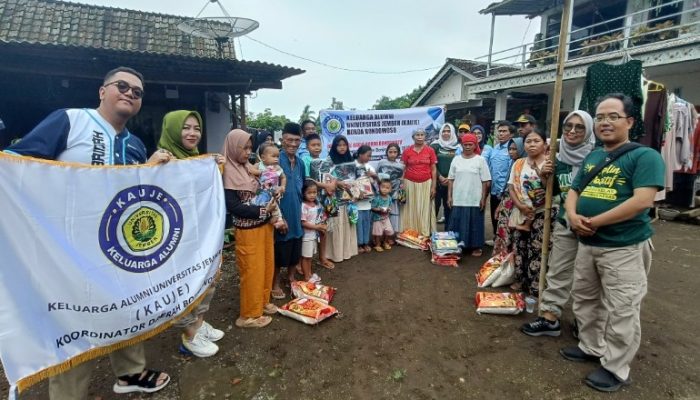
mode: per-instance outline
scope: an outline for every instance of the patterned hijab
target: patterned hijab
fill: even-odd
[[[595,145],[595,137],[593,133],[593,120],[590,114],[585,111],[579,110],[575,110],[568,114],[564,121],[564,125],[573,116],[578,116],[583,120],[586,130],[583,142],[576,146],[569,145],[563,137],[560,142],[559,147],[559,151],[557,154],[557,159],[571,166],[572,166],[572,176],[576,176],[582,164],[584,159],[593,149]]]
[[[194,116],[197,120],[201,129],[202,125],[202,119],[199,113],[195,111],[182,110],[178,110],[167,113],[163,119],[161,135],[159,140],[158,147],[169,151],[178,159],[182,159],[199,155],[197,147],[191,150],[186,149],[183,145],[182,140],[182,132],[184,124],[187,118]]]
[[[256,178],[248,172],[246,165],[247,161],[242,164],[237,161],[238,156],[243,149],[247,142],[251,140],[251,135],[240,129],[234,129],[227,134],[222,152],[225,158],[225,163],[223,175],[224,189],[240,190],[254,192],[258,190],[258,182]]]

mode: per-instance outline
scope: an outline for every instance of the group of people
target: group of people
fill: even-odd
[[[235,325],[241,328],[263,328],[278,310],[270,299],[285,299],[281,274],[286,268],[287,280],[318,280],[312,269],[312,259],[317,252],[319,265],[328,269],[359,254],[391,250],[395,233],[411,229],[427,237],[435,230],[441,206],[447,230],[456,231],[464,249],[479,257],[485,244],[484,215],[488,202],[494,231],[493,254],[513,254],[517,277],[514,287],[541,297],[541,316],[521,328],[529,336],[559,336],[562,311],[571,293],[580,344],[560,350],[567,360],[599,362],[600,367],[585,378],[587,383],[598,390],[612,391],[627,383],[630,363],[641,341],[639,314],[649,268],[652,230],[647,212],[657,190],[663,187],[663,160],[654,150],[628,145],[628,133],[633,124],[630,98],[611,94],[600,101],[595,116],[577,110],[566,116],[555,164],[547,160],[548,140],[532,116],[524,115],[517,120],[518,128],[507,121],[497,122],[497,133],[489,144],[484,127],[444,124],[436,143],[426,144],[426,131],[416,130],[410,147],[391,143],[376,167],[369,164],[373,149],[361,145],[354,153],[346,137],[336,135],[324,160],[319,160],[324,146],[312,121],[285,124],[279,149],[267,133],[252,135],[238,128],[228,133],[221,154],[213,155],[222,167],[226,207],[235,235],[235,254],[240,277],[240,313]],[[144,93],[143,76],[132,68],[120,67],[107,73],[99,90],[100,104],[97,109],[68,109],[54,112],[7,152],[63,161],[120,165],[163,162],[197,156],[202,133],[202,118],[196,111],[180,110],[166,114],[157,151],[149,157],[142,142],[125,128],[127,121],[138,113]],[[168,374],[147,368],[142,343],[110,353],[116,393],[159,391],[171,381]],[[198,357],[214,355],[224,333],[203,320],[214,293],[213,287],[194,311],[176,323],[183,330],[182,345]],[[50,379],[50,396],[52,400],[86,398],[92,363],[86,362]],[[552,243],[543,243],[546,181],[553,175],[560,206],[552,207],[553,235]],[[542,247],[552,245],[545,292],[537,293]],[[107,158],[95,159],[93,137],[96,132],[116,139],[105,142]],[[320,162],[325,173],[312,179],[312,171]],[[356,187],[354,181],[369,180],[371,189]],[[593,148],[596,136],[604,147]]]

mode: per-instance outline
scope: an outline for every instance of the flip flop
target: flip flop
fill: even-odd
[[[317,264],[324,268],[329,270],[333,270],[335,268],[335,264],[329,260],[325,260],[324,262],[320,262]]]
[[[274,299],[280,300],[286,298],[286,296],[283,290],[281,289],[275,289],[271,291],[271,297]]]
[[[476,257],[481,257],[483,255],[483,251],[479,249],[480,250],[475,250],[471,252],[471,256]]]

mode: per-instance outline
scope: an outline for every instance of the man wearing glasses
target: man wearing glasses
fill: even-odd
[[[659,153],[647,147],[633,148],[610,162],[605,158],[629,142],[629,133],[636,121],[631,117],[633,105],[631,98],[621,94],[610,94],[601,99],[596,108],[594,130],[604,147],[593,150],[584,160],[581,169],[574,180],[566,200],[566,213],[570,228],[577,234],[579,245],[575,264],[572,294],[574,311],[579,329],[579,345],[560,349],[561,355],[568,360],[581,362],[592,361],[601,366],[589,374],[585,381],[588,386],[601,391],[612,392],[629,383],[630,364],[639,348],[641,337],[640,314],[641,301],[647,290],[647,276],[651,262],[651,247],[650,238],[653,234],[648,211],[653,205],[655,193],[664,187],[664,163]],[[595,166],[609,162],[586,186],[582,186],[583,179]]]
[[[4,151],[11,153],[47,159],[96,165],[119,165],[147,163],[146,148],[140,139],[130,133],[126,127],[127,121],[138,113],[141,107],[143,94],[143,76],[138,72],[128,67],[119,67],[107,73],[99,90],[100,106],[96,109],[61,109],[50,114],[20,141]],[[139,343],[113,352],[109,355],[113,371],[118,378],[112,389],[117,393],[144,392],[152,393],[165,387],[171,379],[166,373],[147,369],[143,343]],[[65,372],[50,379],[49,396],[51,400],[87,399],[90,376],[96,365],[93,361],[80,364]],[[167,151],[157,151],[147,162],[168,162],[172,157]]]

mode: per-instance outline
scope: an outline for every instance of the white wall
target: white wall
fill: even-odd
[[[223,92],[206,92],[205,97],[207,106],[204,118],[207,152],[210,153],[220,153],[223,146],[225,138],[231,127],[231,115],[228,106],[227,100],[229,95]],[[218,112],[213,111],[216,107],[214,99],[220,100],[218,106]]]
[[[426,100],[425,105],[441,105],[454,102],[461,101],[463,77],[455,72],[448,72],[450,75],[434,93]]]

